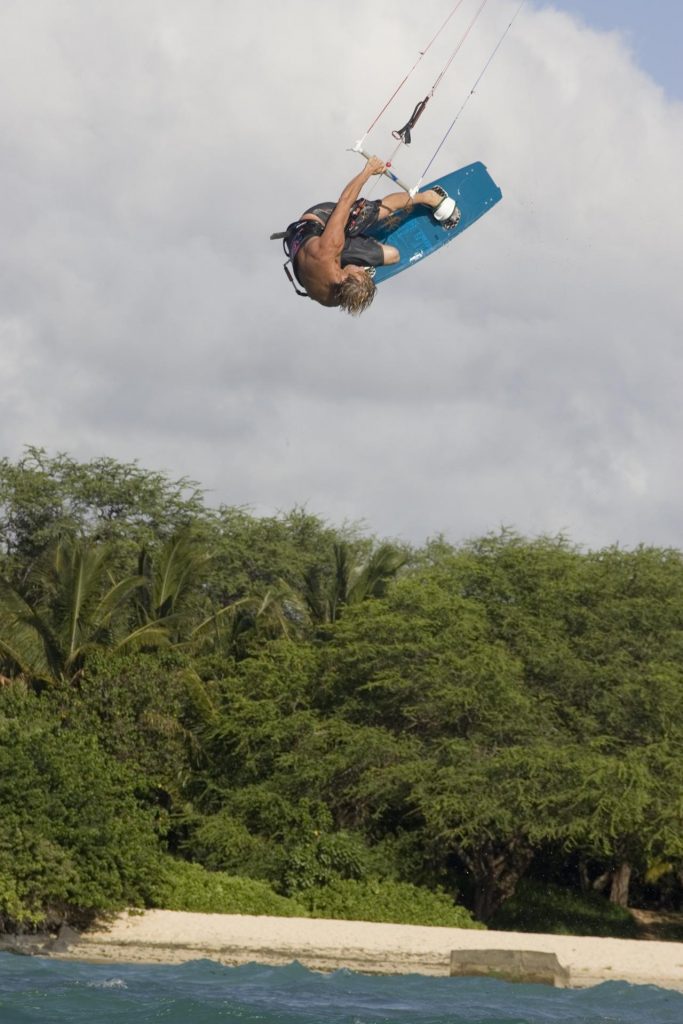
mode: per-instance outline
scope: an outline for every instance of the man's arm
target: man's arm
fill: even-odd
[[[351,180],[343,190],[319,240],[320,247],[330,254],[336,257],[341,253],[345,243],[345,229],[351,208],[358,197],[363,186],[373,175],[381,174],[385,168],[385,163],[377,157],[373,156],[366,164],[362,171]]]

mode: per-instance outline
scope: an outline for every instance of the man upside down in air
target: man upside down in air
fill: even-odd
[[[347,184],[336,203],[330,202],[319,203],[305,211],[299,220],[289,225],[284,235],[285,246],[297,279],[310,298],[325,306],[338,307],[355,316],[369,308],[377,289],[372,278],[372,268],[399,262],[401,253],[394,246],[386,245],[367,235],[368,231],[391,215],[419,203],[431,208],[437,221],[452,227],[460,217],[455,202],[441,189],[428,189],[413,196],[403,191],[378,200],[359,199],[361,189],[371,176],[382,174],[387,166],[378,157],[372,157],[361,172]]]

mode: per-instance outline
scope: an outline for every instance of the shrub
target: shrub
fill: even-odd
[[[305,907],[296,901],[277,895],[267,883],[251,879],[233,876],[223,872],[210,872],[200,865],[167,857],[152,896],[152,904],[163,909],[208,913],[280,916],[285,917],[308,916]]]
[[[303,892],[320,890],[339,880],[360,880],[366,875],[370,856],[369,850],[359,833],[343,831],[326,833],[317,831],[305,841],[293,844],[287,851],[282,881],[283,890],[290,896]]]
[[[349,879],[335,879],[326,886],[303,893],[298,897],[306,906],[311,917],[465,928],[484,928],[474,920],[465,908],[455,905],[450,897],[442,891],[433,891],[403,882],[387,881],[361,881]]]
[[[53,714],[46,713],[44,702],[32,695],[4,694],[0,707],[0,929],[57,925],[64,920],[82,924],[100,912],[145,902],[157,872],[159,857],[159,836],[166,826],[164,820],[141,806],[134,793],[134,780],[127,770],[103,752],[95,738],[63,727]]]
[[[200,863],[211,872],[223,872],[229,875],[237,875],[268,881],[276,880],[281,874],[284,852],[281,846],[259,835],[252,834],[245,825],[228,811],[224,811],[190,822],[189,835],[182,845],[182,851],[193,860]]]
[[[637,934],[637,925],[628,910],[612,903],[598,893],[582,893],[556,885],[523,879],[518,885],[516,893],[497,913],[489,925],[496,929],[543,933],[628,938],[635,938]]]
[[[70,713],[83,722],[81,729],[96,732],[103,748],[116,759],[160,787],[175,790],[179,774],[186,770],[187,756],[187,739],[182,723],[191,703],[185,678],[182,656],[173,650],[150,654],[136,653],[115,655],[105,652],[95,652],[89,659],[87,672],[81,678],[78,692],[71,697]]]

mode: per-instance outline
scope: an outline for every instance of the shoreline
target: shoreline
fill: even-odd
[[[520,961],[522,951],[556,956],[566,986],[580,989],[611,980],[654,985],[683,992],[683,943],[477,930],[302,918],[259,917],[152,910],[120,914],[109,923],[100,923],[48,954],[54,958],[102,963],[176,964],[195,959],[210,959],[231,967],[251,963],[282,965],[296,961],[313,970],[328,972],[344,968],[366,974],[419,974],[444,977],[451,975],[451,953],[460,951],[460,960],[494,955],[490,951],[501,951],[501,960]]]

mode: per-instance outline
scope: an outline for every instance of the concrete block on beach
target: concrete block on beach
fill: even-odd
[[[551,952],[510,949],[489,949],[483,950],[461,949],[451,951],[450,970],[451,976],[492,977],[511,982],[538,983],[564,988],[570,985],[570,974],[568,969],[561,964],[556,954]]]

